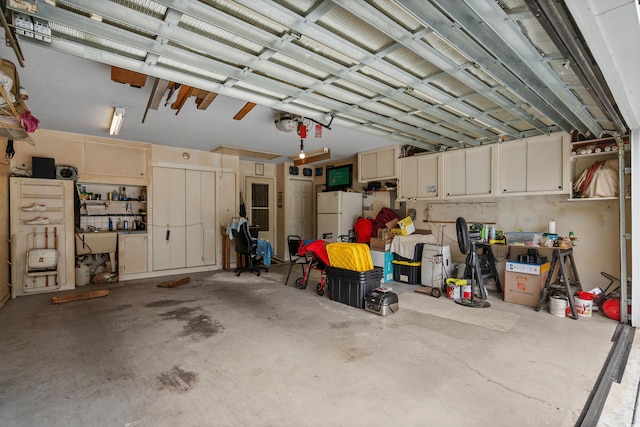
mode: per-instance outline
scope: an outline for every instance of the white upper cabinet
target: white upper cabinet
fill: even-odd
[[[525,140],[511,141],[500,144],[500,193],[505,195],[529,193],[542,194],[558,194],[566,192],[566,165],[568,158],[568,141],[569,135],[564,132],[551,135],[545,135]]]
[[[493,177],[493,145],[488,145],[468,149],[451,151],[443,153],[444,157],[444,197],[464,196],[493,195],[492,191]]]
[[[399,164],[400,174],[399,195],[400,199],[417,198],[437,198],[439,194],[439,154],[430,154],[426,155],[413,156],[400,159]]]
[[[366,183],[372,181],[389,180],[398,178],[397,167],[398,150],[397,146],[390,146],[374,150],[358,153],[358,182]]]

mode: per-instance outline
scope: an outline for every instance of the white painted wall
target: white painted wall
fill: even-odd
[[[616,277],[619,276],[620,266],[618,201],[589,201],[567,202],[567,196],[515,196],[490,199],[466,199],[460,203],[481,202],[495,202],[497,206],[496,230],[514,231],[518,228],[532,232],[547,232],[548,220],[555,219],[557,233],[565,237],[571,230],[579,239],[578,245],[574,248],[574,257],[583,289],[588,290],[608,283],[599,273],[604,271]],[[427,203],[436,203],[436,201],[407,203],[407,208],[417,208],[416,229],[430,229],[440,242],[441,238],[437,228],[440,223],[425,223]],[[444,243],[451,246],[453,259],[463,263],[464,259],[458,248],[454,222],[445,223]],[[498,251],[497,255],[499,262],[505,259],[507,248],[494,248]],[[504,272],[504,263],[500,263],[499,272]],[[454,199],[441,203],[455,203]]]

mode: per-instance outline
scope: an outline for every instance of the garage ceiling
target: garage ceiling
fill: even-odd
[[[49,0],[34,2],[7,0],[9,10],[45,23],[51,30],[51,42],[18,35],[18,44],[25,42],[236,99],[270,109],[268,124],[285,113],[315,123],[355,129],[430,151],[480,145],[539,135],[562,130],[593,138],[608,130],[626,134],[626,127],[600,72],[560,1],[540,0],[423,0],[290,0],[269,1],[245,0]]]

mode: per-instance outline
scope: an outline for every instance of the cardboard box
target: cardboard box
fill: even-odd
[[[401,234],[405,236],[409,235],[415,232],[415,227],[412,221],[411,217],[407,216],[407,217],[402,219],[398,221],[398,226],[401,230]]]
[[[389,229],[391,229],[396,228],[398,221],[398,219],[394,219],[390,221],[386,223],[385,222],[385,226]]]
[[[549,271],[549,263],[546,263],[546,267],[541,269],[541,274],[530,274],[512,271],[505,271],[504,290],[504,301],[533,307],[537,307],[541,296],[541,292],[544,287]]]
[[[382,239],[392,239],[393,237],[391,233],[391,230],[387,228],[379,228],[377,232],[377,238]]]
[[[392,236],[401,236],[402,234],[402,230],[399,228],[394,228],[390,230]]]
[[[505,265],[505,271],[513,272],[517,272],[535,275],[540,275],[550,270],[550,263],[537,264],[517,262],[513,261],[507,261]]]
[[[373,238],[373,236],[370,240],[370,249],[373,251],[380,251],[382,252],[389,251],[392,239],[385,239]]]
[[[392,253],[387,251],[388,252],[381,251],[371,250],[371,255],[374,267],[383,267],[383,276],[382,283],[393,281],[394,270],[393,269],[393,264],[392,262],[394,258]]]

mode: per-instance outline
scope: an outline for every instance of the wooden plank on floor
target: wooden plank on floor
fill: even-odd
[[[190,277],[188,276],[183,278],[161,283],[156,286],[160,287],[173,288],[189,282],[190,281]]]
[[[94,291],[90,291],[81,293],[77,293],[59,296],[52,297],[52,303],[55,304],[63,303],[81,300],[102,297],[109,295],[109,290],[96,290]]]

